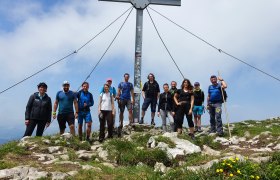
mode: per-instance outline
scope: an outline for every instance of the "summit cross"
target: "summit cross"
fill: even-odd
[[[177,6],[181,6],[181,0],[100,0],[98,1],[118,2],[131,3],[137,11],[136,14],[136,33],[135,48],[135,52],[134,73],[134,94],[135,102],[133,112],[133,119],[134,123],[139,122],[140,118],[140,107],[141,87],[141,73],[142,53],[142,46],[143,26],[143,10],[149,6],[150,4],[153,5],[162,5]]]

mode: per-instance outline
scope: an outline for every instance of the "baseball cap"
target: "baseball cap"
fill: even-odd
[[[199,82],[195,82],[194,85],[195,86],[200,86],[200,83]]]
[[[38,88],[43,87],[47,89],[47,87],[48,87],[46,83],[42,82],[40,82],[37,86]]]
[[[64,86],[65,85],[69,85],[71,84],[67,81],[64,81],[62,85]]]
[[[111,81],[112,83],[112,78],[107,78],[106,82]]]

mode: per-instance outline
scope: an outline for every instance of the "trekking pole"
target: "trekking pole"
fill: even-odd
[[[53,118],[49,125],[47,128],[46,126],[43,132],[47,131],[46,130],[51,124],[54,120]]]
[[[231,139],[231,133],[229,125],[229,115],[228,114],[226,102],[224,97],[224,93],[221,85],[220,89],[221,87],[222,96],[224,104],[224,108],[226,115],[227,122],[229,135]],[[218,70],[218,75],[220,78],[220,73]]]
[[[86,133],[87,135],[86,128],[86,121],[84,119],[84,139],[86,142]]]

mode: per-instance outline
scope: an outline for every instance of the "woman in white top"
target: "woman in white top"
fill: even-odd
[[[98,110],[100,125],[99,142],[103,142],[103,141],[105,137],[105,125],[107,121],[108,133],[108,138],[112,138],[113,136],[113,124],[114,106],[114,102],[113,93],[112,95],[109,91],[109,86],[108,84],[104,84],[104,91],[100,94],[99,101]]]

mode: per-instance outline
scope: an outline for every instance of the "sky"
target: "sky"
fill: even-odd
[[[104,2],[95,0],[84,0],[80,1],[70,0],[12,0],[0,0],[0,92],[59,59],[76,50],[93,37],[131,6],[129,3]],[[183,0],[180,7],[152,5],[149,6],[215,46],[280,79],[280,50],[280,38],[279,34],[280,24],[280,18],[279,14],[280,4],[279,0],[261,1],[249,0],[221,1]],[[219,52],[176,26],[154,12],[149,10],[162,37],[176,62],[186,78],[190,79],[192,83],[198,81],[206,93],[210,84],[209,77],[219,72],[228,85],[227,92],[228,96],[227,111],[230,123],[249,119],[260,120],[279,116],[280,99],[278,95],[280,87],[280,82],[265,75]],[[37,83],[46,82],[49,87],[47,92],[54,102],[56,92],[61,90],[61,85],[64,80],[68,80],[71,84],[71,90],[77,90],[104,52],[114,37],[126,16],[125,15],[108,29],[77,53],[0,95],[0,138],[20,138],[25,130],[24,119],[25,106],[30,95],[37,91]],[[97,115],[97,105],[99,90],[109,76],[113,78],[113,86],[117,87],[118,83],[123,80],[123,75],[126,71],[131,74],[130,82],[133,82],[136,12],[133,10],[122,30],[117,38],[89,79],[90,88],[95,100],[95,104],[92,109],[93,123],[93,129],[97,130],[99,126]],[[144,11],[142,70],[142,82],[147,81],[146,77],[150,72],[154,73],[160,86],[175,80],[181,85],[182,77],[159,39],[146,11]],[[47,130],[46,135],[58,132],[57,121],[55,120]],[[206,112],[202,118],[202,124],[209,124],[209,116]],[[149,112],[144,121],[150,122]],[[227,122],[224,110],[223,115],[223,122]],[[156,118],[157,125],[161,124],[160,118]]]

